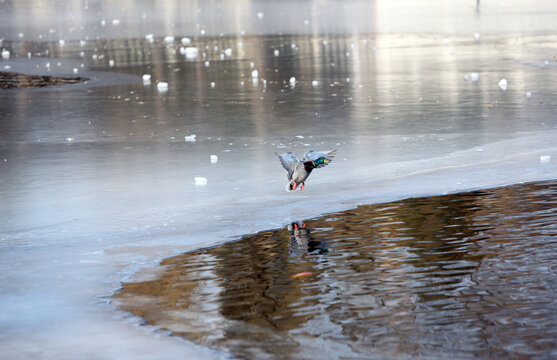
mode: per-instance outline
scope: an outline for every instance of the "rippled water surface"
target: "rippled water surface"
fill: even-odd
[[[353,210],[331,214],[322,218],[294,223],[283,229],[263,232],[212,248],[187,253],[162,261],[162,274],[148,281],[125,284],[115,300],[120,306],[145,319],[146,323],[170,330],[175,334],[200,343],[227,350],[243,358],[315,358],[316,353],[321,358],[408,358],[412,357],[433,358],[524,358],[557,356],[557,304],[555,300],[557,284],[557,181],[551,181],[435,197],[414,198],[386,204],[359,207]]]

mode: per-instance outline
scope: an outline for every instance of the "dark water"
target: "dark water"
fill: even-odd
[[[443,196],[409,199],[385,204],[366,206],[290,225],[286,228],[245,236],[241,240],[163,260],[161,274],[144,282],[126,283],[114,299],[121,307],[145,319],[146,323],[169,330],[174,334],[199,343],[229,351],[242,358],[254,359],[267,358],[450,358],[556,358],[557,352],[557,180]]]

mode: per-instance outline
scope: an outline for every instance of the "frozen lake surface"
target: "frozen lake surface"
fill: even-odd
[[[108,299],[124,280],[137,279],[168,256],[238,238],[242,235],[366,203],[377,203],[422,195],[440,194],[557,177],[556,61],[555,4],[545,0],[532,7],[527,1],[482,1],[480,9],[470,0],[451,7],[435,1],[426,9],[406,1],[355,2],[348,7],[336,2],[307,2],[307,9],[293,11],[296,3],[239,3],[231,11],[224,2],[180,7],[171,1],[153,2],[134,8],[134,2],[64,1],[38,5],[32,1],[0,2],[1,71],[91,77],[90,83],[35,90],[0,91],[0,271],[4,275],[0,281],[0,350],[8,358],[154,358],[164,346],[166,358],[223,358],[223,354],[139,325],[140,320],[114,308]],[[308,150],[339,150],[333,164],[312,174],[302,192],[285,193],[286,175],[273,152],[294,151],[300,154]],[[506,91],[498,85],[506,78]],[[414,10],[423,16],[408,16]]]

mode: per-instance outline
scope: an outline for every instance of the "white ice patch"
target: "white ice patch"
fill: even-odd
[[[257,69],[255,70],[253,70],[251,76],[252,74],[252,78],[257,78],[259,77],[259,73]]]
[[[165,36],[164,41],[166,42],[164,43],[170,44],[174,43],[175,39],[175,37],[170,35],[169,36]]]
[[[498,85],[501,90],[506,91],[507,89],[508,82],[507,81],[505,78],[502,78],[498,83]]]
[[[289,80],[289,83],[292,88],[294,88],[296,85],[296,79],[293,75]]]
[[[3,49],[2,52],[2,58],[5,59],[9,59],[10,57],[10,51],[5,49]]]
[[[145,38],[149,43],[153,43],[154,39],[154,35],[152,34],[147,34],[146,36],[145,34]]]
[[[551,156],[547,155],[543,155],[541,156],[540,157],[540,163],[550,163],[551,161]]]
[[[168,89],[168,83],[166,82],[160,82],[157,84],[157,88],[159,92],[166,92]]]
[[[218,162],[218,156],[216,155],[210,155],[210,161],[213,165],[214,164]]]
[[[206,186],[207,184],[207,179],[203,177],[196,177],[195,176],[194,181],[195,186]]]
[[[185,37],[181,39],[181,43],[184,45],[187,45],[191,43],[191,39],[187,37]]]
[[[185,56],[189,59],[193,59],[198,57],[198,51],[197,47],[186,47],[184,51]]]
[[[186,136],[185,137],[185,142],[196,142],[196,135],[194,134]]]
[[[470,78],[473,82],[477,82],[479,79],[479,73],[477,72],[474,72],[470,73]]]
[[[315,87],[317,87],[319,85],[319,81],[315,80],[312,81],[312,86]]]

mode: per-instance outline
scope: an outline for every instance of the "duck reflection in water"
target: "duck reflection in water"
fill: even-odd
[[[328,250],[321,241],[316,241],[312,239],[311,234],[311,230],[307,228],[305,222],[301,221],[296,221],[289,224],[287,228],[290,234],[289,256],[301,256],[307,253],[312,253],[316,251],[319,254],[323,254],[328,252]]]

